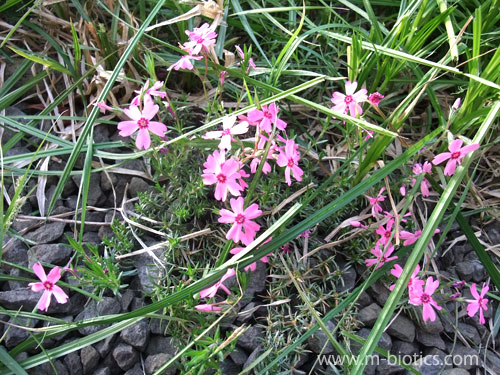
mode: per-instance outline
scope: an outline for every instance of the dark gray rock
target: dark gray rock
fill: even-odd
[[[95,232],[87,232],[83,235],[82,242],[84,244],[86,244],[94,246],[100,246],[102,242],[97,233]],[[90,230],[95,227],[91,226],[86,226],[87,230]],[[88,216],[85,220],[89,220]]]
[[[385,305],[386,302],[389,296],[390,292],[386,286],[379,282],[376,282],[369,287],[369,294],[375,299],[377,303],[381,306]]]
[[[477,350],[470,348],[464,346],[460,344],[456,344],[455,348],[451,355],[449,362],[451,361],[454,367],[461,368],[467,370],[471,370],[480,366],[481,364],[481,358]]]
[[[117,364],[121,369],[125,371],[133,367],[139,358],[139,354],[132,346],[125,344],[121,343],[115,348],[112,353],[113,357]]]
[[[321,328],[312,335],[307,339],[307,343],[310,349],[315,353],[320,354],[318,353],[327,354],[332,353],[334,350],[333,346],[324,332],[323,332]],[[327,329],[331,332],[333,332],[336,326],[332,321],[326,323]],[[325,349],[322,348],[326,345]]]
[[[100,184],[103,191],[108,192],[112,190],[112,187],[116,185],[118,180],[115,173],[107,173],[107,174],[103,172],[102,174],[101,172],[101,180]]]
[[[376,370],[376,374],[379,375],[402,375],[406,373],[406,370],[402,367],[398,365],[393,361],[390,361],[384,358],[380,360],[380,364],[377,366]]]
[[[357,300],[358,305],[361,307],[365,307],[373,303],[373,300],[371,296],[365,291],[363,292],[362,292]]]
[[[164,353],[170,354],[172,357],[176,355],[179,349],[178,348],[179,346],[172,337],[165,336],[159,335],[152,335],[150,339],[146,350],[146,354],[149,355]]]
[[[32,328],[37,324],[37,320],[19,317],[17,318],[10,318],[9,323],[16,326],[11,326],[9,328],[6,332],[4,337],[4,341],[5,346],[9,349],[19,344],[25,340],[29,337],[29,333],[24,327]],[[16,327],[17,326],[20,326],[20,328]]]
[[[24,266],[28,266],[28,249],[26,245],[20,240],[16,238],[12,238],[8,236],[4,236],[4,240],[3,242],[4,246],[2,250],[2,259],[9,262]],[[12,269],[16,267],[12,267],[2,262],[2,268],[8,272]]]
[[[419,353],[420,352],[419,347],[416,343],[412,342],[407,342],[399,340],[393,340],[393,344],[391,350],[391,354],[392,354],[399,357],[406,356],[413,356]]]
[[[16,310],[21,308],[25,311],[32,311],[38,303],[39,300],[42,294],[40,293],[35,293],[31,291],[31,288],[21,288],[23,289],[9,290],[11,291],[0,292],[0,305],[7,309]]]
[[[247,288],[245,291],[245,296],[252,297],[257,294],[257,295],[265,291],[267,274],[267,271],[265,263],[258,261],[257,266],[255,271],[250,271],[250,279],[248,283]],[[230,278],[234,280],[234,277]]]
[[[43,244],[41,245],[33,246],[30,251],[29,258],[29,267],[38,262],[42,262],[50,264],[63,266],[69,261],[72,251],[72,249],[68,247],[61,244]]]
[[[486,362],[485,364],[488,369],[490,369],[491,373],[496,374],[500,374],[500,357],[494,353],[490,350],[486,350]],[[483,351],[481,359],[482,358],[484,358],[484,353]]]
[[[415,338],[415,327],[414,323],[405,316],[400,314],[392,321],[391,325],[387,328],[386,332],[393,337],[403,341],[409,342],[413,342]]]
[[[342,272],[342,278],[338,285],[337,286],[337,291],[340,293],[348,291],[353,290],[356,284],[357,276],[355,269],[352,267],[351,267],[344,269]]]
[[[69,372],[70,375],[83,375],[83,369],[80,358],[79,354],[76,352],[72,352],[64,357],[64,363]]]
[[[443,369],[445,364],[442,358],[438,355],[428,355],[424,357],[419,359],[413,363],[412,367],[416,370],[422,375],[436,375],[440,374]]]
[[[255,326],[250,326],[245,332],[238,337],[237,345],[247,350],[252,351],[256,349],[260,345],[260,340],[263,336],[263,329],[259,327]]]
[[[381,309],[376,303],[372,303],[372,304],[364,308],[358,312],[357,316],[357,320],[362,323],[365,327],[372,327],[375,322],[379,316],[381,311]]]
[[[132,346],[141,352],[145,350],[149,341],[149,327],[147,321],[144,319],[133,325],[126,328],[121,332],[120,337],[124,342]]]
[[[433,334],[426,332],[422,330],[417,330],[416,336],[416,340],[420,343],[427,347],[434,347],[442,350],[446,350],[446,346],[445,343],[439,334]]]
[[[8,280],[9,289],[12,290],[20,289],[29,287],[28,286],[28,281],[14,280],[13,278],[12,280]],[[9,270],[9,275],[15,278],[18,277],[22,277],[31,278],[32,274],[18,268],[13,268]]]
[[[102,301],[98,302],[99,301],[92,300],[84,309],[81,313],[76,316],[75,321],[85,320],[96,317],[105,315],[118,314],[121,310],[121,306],[119,302],[115,299],[110,297],[103,297]],[[83,327],[77,331],[82,335],[89,335],[96,332],[109,326],[109,324],[105,325],[101,325]]]
[[[98,173],[93,173],[90,177],[88,193],[87,201],[87,205],[92,206],[98,206],[103,203],[106,199],[106,197],[103,193],[100,186],[100,181],[101,179]],[[72,178],[75,184],[79,187],[81,182],[82,176],[80,175],[73,175]]]
[[[157,318],[151,318],[150,321],[150,328],[151,334],[156,335],[166,335],[165,328],[166,330],[166,323],[163,319]]]
[[[246,361],[243,366],[243,369],[250,367],[261,354],[262,352],[262,346],[260,345],[257,347],[256,347],[248,357]]]
[[[160,268],[154,264],[153,258],[149,254],[145,253],[134,257],[134,263],[139,279],[142,291],[147,294],[153,292],[155,285],[157,285],[157,280],[160,278],[161,272]],[[154,254],[161,259],[162,255],[162,249],[152,251]]]
[[[95,346],[96,351],[98,352],[101,358],[105,358],[110,352],[112,348],[113,348],[118,335],[115,334],[107,337],[103,340],[99,341]]]
[[[419,309],[419,315],[420,319],[418,319],[418,323],[420,328],[424,331],[428,333],[435,334],[440,333],[444,331],[444,329],[440,316],[440,314],[436,314],[436,319],[433,321],[428,320],[424,322],[422,313]]]
[[[53,360],[52,363],[46,362],[27,371],[31,375],[51,375],[55,374],[60,375],[70,375],[65,365],[59,360]]]
[[[470,341],[475,344],[478,345],[481,343],[481,339],[479,334],[476,328],[473,326],[465,323],[459,322],[458,325],[458,329],[462,334],[465,337]]]
[[[98,369],[92,374],[95,375],[111,375],[112,372],[111,371],[109,367],[102,367]]]
[[[144,372],[139,363],[136,363],[134,367],[128,370],[124,375],[144,375]]]
[[[121,308],[123,312],[125,312],[129,311],[129,308],[132,301],[135,297],[135,293],[133,290],[129,289],[127,289],[121,296],[120,298]]]
[[[254,308],[256,307],[256,303],[255,302],[251,302],[241,309],[241,310],[238,314],[236,321],[241,324],[245,323],[250,320],[253,316],[255,311]]]
[[[377,344],[381,348],[387,351],[390,351],[392,347],[392,339],[387,333],[383,332]],[[371,332],[371,329],[363,328],[354,334],[364,339],[367,339]],[[351,345],[351,349],[353,353],[358,354],[362,347],[362,344],[356,341],[352,341]]]
[[[235,348],[229,355],[235,364],[242,366],[247,361],[248,357],[248,355],[241,349],[237,347],[235,347]]]
[[[132,177],[131,181],[130,181],[128,193],[129,197],[134,197],[138,195],[138,193],[153,193],[156,191],[154,187],[150,185],[144,180],[142,178],[136,177]]]
[[[25,238],[32,241],[37,244],[44,244],[56,241],[58,239],[63,235],[65,226],[65,222],[55,222],[51,223],[45,224],[39,228],[34,231],[25,234]]]
[[[93,346],[89,345],[89,346],[82,348],[80,352],[80,356],[82,364],[84,374],[89,374],[98,366],[100,358],[100,356],[96,349]]]
[[[456,269],[457,273],[461,279],[462,279],[468,282],[472,280],[472,275],[474,271],[474,266],[472,262],[471,262],[465,261],[467,262],[461,262],[457,264]]]
[[[224,359],[220,364],[220,368],[222,375],[237,375],[241,372],[242,366],[235,363],[229,358]]]
[[[442,372],[441,375],[470,375],[470,373],[466,370],[458,368],[452,368],[454,369],[449,369]]]
[[[143,298],[138,297],[134,297],[132,300],[130,307],[131,311],[134,311],[146,306],[146,303],[145,303]]]
[[[159,369],[173,357],[166,353],[160,353],[158,354],[150,355],[146,358],[145,363],[145,369],[147,375],[151,375]],[[172,365],[162,372],[162,374],[169,375],[174,375],[177,369]]]

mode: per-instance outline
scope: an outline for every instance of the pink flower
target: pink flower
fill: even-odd
[[[257,262],[255,262],[243,268],[247,273],[249,270],[253,272],[256,270],[257,266]],[[234,255],[235,255],[241,252],[241,251],[245,249],[246,248],[236,247],[238,248],[234,248],[229,252]],[[264,263],[268,263],[269,261],[268,255],[269,256],[273,254],[271,252],[259,259]],[[272,237],[270,237],[259,246],[260,247],[265,244],[272,240]]]
[[[302,180],[303,171],[298,167],[298,163],[300,159],[300,155],[298,151],[297,152],[298,147],[293,140],[287,140],[284,149],[284,153],[281,147],[280,152],[277,159],[277,164],[281,167],[286,167],[285,172],[285,180],[290,187],[291,185],[291,181],[290,172],[292,172],[294,178],[298,181]]]
[[[215,311],[221,311],[222,309],[223,308],[219,306],[215,306],[214,304],[201,304],[194,306],[194,308],[200,311],[208,312]]]
[[[215,296],[219,288],[220,288],[226,292],[227,294],[231,294],[230,290],[222,284],[225,280],[235,275],[236,274],[234,269],[230,268],[229,268],[219,281],[217,282],[212,286],[208,288],[201,291],[200,290],[200,295],[201,299],[206,297],[211,298]]]
[[[67,295],[59,286],[55,285],[57,281],[61,278],[60,270],[59,267],[55,267],[49,272],[48,277],[45,273],[44,269],[40,263],[37,263],[32,266],[34,272],[41,281],[36,283],[30,283],[29,286],[31,286],[32,291],[37,292],[44,290],[44,292],[38,303],[38,309],[42,311],[47,311],[49,307],[52,294],[54,295],[58,303],[62,304],[66,303],[69,297]]]
[[[251,162],[250,165],[250,169],[251,173],[255,173],[257,170],[259,163],[260,165],[261,158],[254,157]],[[270,164],[266,161],[265,160],[262,170],[263,173],[266,174],[270,172],[271,172],[272,169]],[[269,160],[269,156],[268,154],[268,158]]]
[[[440,164],[446,160],[448,160],[444,170],[444,175],[452,176],[455,172],[457,165],[461,165],[461,159],[469,153],[473,152],[479,148],[479,144],[472,144],[462,147],[463,141],[460,139],[456,139],[450,144],[448,148],[450,152],[441,153],[434,158],[432,162],[435,166],[436,165]]]
[[[412,274],[408,283],[409,298],[412,299],[411,298],[415,297],[415,288],[419,286],[421,287],[423,286],[425,282],[424,281],[419,279],[417,275],[420,271],[420,267],[418,264],[417,266]],[[397,264],[395,264],[393,269],[391,269],[391,274],[397,278],[399,278],[401,275],[403,271],[402,267]],[[395,283],[388,288],[392,291],[394,289]]]
[[[452,110],[456,111],[460,108],[461,102],[461,98],[457,98],[452,106]]]
[[[239,162],[231,158],[226,161],[224,153],[220,153],[216,150],[213,155],[209,155],[207,160],[203,165],[205,168],[202,175],[204,184],[209,185],[216,184],[215,194],[214,195],[217,200],[226,201],[228,191],[235,196],[241,196],[240,191],[244,190],[236,180],[241,177],[239,172],[240,164]]]
[[[221,209],[220,212],[221,217],[217,221],[221,223],[233,223],[233,225],[228,232],[226,236],[228,240],[232,239],[236,243],[241,242],[246,245],[249,245],[254,239],[257,232],[260,228],[260,225],[250,220],[260,216],[263,212],[258,208],[258,204],[254,203],[244,210],[244,198],[240,197],[239,199],[230,199],[230,204],[233,211],[230,211],[226,209]]]
[[[311,233],[311,230],[307,230],[297,236],[297,239],[302,237],[305,238],[309,238]]]
[[[378,106],[380,102],[384,97],[385,96],[379,93],[380,92],[377,92],[370,94],[368,98],[368,101],[374,105],[378,107]]]
[[[163,85],[163,81],[159,81],[155,82],[151,88],[149,88],[149,81],[146,81],[144,87],[140,90],[135,90],[135,92],[139,94],[133,98],[130,105],[140,106],[141,97],[143,97],[145,103],[149,101],[153,102],[153,96],[157,96],[164,99],[167,95],[165,91],[158,91]]]
[[[352,220],[354,221],[350,221],[349,224],[354,227],[359,228],[368,229],[368,227],[360,222],[358,221]]]
[[[403,245],[406,246],[412,245],[414,243],[420,238],[422,232],[421,230],[417,230],[414,234],[410,232],[406,231],[401,231],[399,235],[400,239],[404,240]],[[436,229],[434,234],[440,233],[440,229]]]
[[[423,319],[425,323],[428,320],[435,321],[436,317],[436,314],[433,307],[438,310],[442,309],[431,296],[435,292],[439,285],[439,280],[434,281],[432,277],[429,277],[425,284],[425,289],[423,289],[423,286],[419,284],[414,289],[414,295],[410,298],[409,303],[418,306],[423,304]]]
[[[413,173],[416,175],[427,173],[431,173],[432,168],[432,164],[427,161],[422,164],[418,163],[413,166]],[[426,197],[429,196],[429,187],[431,186],[427,179],[423,178],[423,179],[421,183],[421,190],[422,196]],[[416,183],[416,179],[412,179],[412,187]]]
[[[238,54],[242,60],[245,60],[245,56],[243,51],[239,45],[235,45],[235,49],[236,48]],[[254,62],[253,58],[250,57],[248,61],[249,67],[247,71],[247,74],[250,67],[256,70],[256,66]],[[239,66],[240,64],[238,63],[237,65]]]
[[[223,131],[211,131],[206,133],[204,137],[206,139],[221,139],[219,146],[220,150],[231,150],[231,142],[233,139],[232,135],[240,135],[246,133],[248,130],[248,122],[241,122],[235,125],[236,120],[236,116],[231,116],[223,120]]]
[[[470,289],[472,296],[476,299],[472,300],[469,299],[465,301],[468,303],[467,308],[468,316],[473,318],[479,309],[479,320],[480,324],[485,324],[484,313],[483,315],[483,310],[487,310],[488,299],[484,297],[489,290],[489,286],[486,286],[483,282],[483,286],[480,294],[478,294],[475,282],[473,283]]]
[[[378,202],[381,202],[385,200],[385,196],[382,196],[382,194],[385,190],[385,188],[381,188],[380,192],[379,193],[376,197],[372,197],[365,195],[365,196],[369,201],[369,203],[372,207],[372,215],[375,219],[383,210],[381,206],[380,206]]]
[[[381,224],[376,231],[376,234],[380,235],[381,237],[378,241],[377,239],[377,244],[382,245],[386,245],[389,241],[390,236],[391,238],[392,232],[392,227],[394,223],[394,219],[390,219],[387,223],[385,227]]]
[[[267,133],[271,133],[273,125],[274,123],[279,130],[285,130],[287,123],[277,117],[279,111],[279,107],[275,103],[271,103],[269,106],[263,105],[261,110],[255,109],[248,112],[248,116],[249,122],[253,122],[258,124],[260,130],[266,131]]]
[[[113,111],[113,107],[108,106],[105,102],[106,101],[100,101],[102,102],[91,103],[96,106],[100,109],[100,112],[105,115],[106,111]]]
[[[334,105],[333,110],[339,112],[346,114],[349,112],[352,117],[356,117],[357,115],[361,115],[363,111],[359,103],[363,102],[367,100],[367,89],[362,89],[355,93],[357,86],[357,82],[353,82],[347,81],[345,86],[346,94],[339,92],[333,92],[331,101]]]
[[[406,194],[406,189],[405,185],[402,185],[400,188],[400,193],[402,197],[403,195],[403,198]]]
[[[290,245],[288,243],[284,245],[281,248],[283,254],[291,253]]]
[[[160,137],[164,137],[167,130],[166,126],[162,123],[153,121],[149,121],[156,115],[159,109],[158,105],[155,105],[152,100],[144,102],[144,108],[142,112],[140,110],[137,106],[131,105],[128,109],[124,109],[124,113],[133,121],[122,121],[118,123],[118,128],[120,131],[120,136],[124,137],[129,136],[139,129],[139,130],[136,140],[137,149],[148,149],[151,144],[151,139],[149,133],[149,131]]]
[[[186,30],[186,33],[191,41],[184,43],[184,48],[189,51],[191,55],[195,55],[199,54],[202,50],[206,53],[209,53],[211,48],[215,45],[216,41],[217,33],[211,30],[209,23],[204,23],[201,27],[192,29],[193,31]]]
[[[223,86],[225,81],[225,77],[229,74],[228,73],[227,71],[221,71],[220,74],[220,80],[221,86]]]
[[[377,269],[387,262],[389,262],[398,258],[398,256],[396,256],[390,257],[390,256],[394,251],[394,247],[392,244],[388,244],[388,246],[384,253],[380,248],[380,244],[376,244],[374,248],[370,250],[373,255],[377,258],[368,259],[364,260],[367,267],[370,267],[378,263]]]
[[[177,71],[180,69],[193,70],[194,68],[193,63],[192,65],[191,60],[198,60],[202,59],[202,56],[195,56],[188,54],[187,55],[183,55],[179,60],[170,66],[167,70],[170,71],[173,69]]]

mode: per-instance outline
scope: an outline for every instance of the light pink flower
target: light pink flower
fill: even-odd
[[[210,49],[216,44],[217,33],[211,29],[209,23],[204,23],[201,27],[193,29],[193,31],[186,30],[186,33],[191,41],[184,43],[184,49],[190,52],[191,55],[196,55],[203,51],[206,53],[210,53]]]
[[[403,195],[403,198],[406,194],[406,188],[404,184],[400,187],[400,193],[402,197]]]
[[[151,88],[149,88],[149,81],[147,81],[141,90],[134,90],[138,95],[133,98],[130,105],[140,106],[141,98],[142,97],[145,103],[150,101],[153,102],[153,95],[164,99],[167,95],[165,91],[158,91],[163,85],[163,81],[159,81],[155,82]]]
[[[415,296],[415,290],[418,286],[422,287],[426,283],[422,280],[418,278],[420,277],[417,276],[420,271],[420,265],[417,265],[417,266],[412,274],[408,283],[409,299],[416,297]],[[399,279],[403,271],[403,268],[397,264],[395,264],[393,269],[391,269],[391,274],[397,278]],[[393,288],[394,290],[395,284],[392,284],[389,288],[392,292]]]
[[[239,45],[235,45],[235,49],[236,49],[238,54],[242,60],[245,60],[245,56],[243,51]],[[253,58],[250,57],[248,61],[249,66],[247,72],[248,74],[248,70],[251,68],[256,69],[256,65],[255,64]],[[238,63],[237,65],[239,66],[240,64]]]
[[[260,131],[261,130],[265,131],[270,134],[274,123],[279,130],[285,130],[287,123],[277,117],[279,111],[279,107],[274,103],[272,103],[268,106],[262,105],[262,110],[256,109],[249,111],[247,116],[250,122],[257,123]]]
[[[283,245],[281,248],[283,255],[289,253],[291,253],[292,250],[290,248],[290,244],[286,243],[288,244]]]
[[[472,295],[475,299],[471,300],[471,299],[466,300],[467,304],[468,302],[467,308],[468,316],[473,317],[479,309],[479,321],[481,324],[485,324],[484,313],[483,315],[483,310],[487,310],[488,299],[484,297],[489,290],[489,286],[486,286],[483,282],[483,286],[480,295],[477,291],[476,285],[477,284],[473,283],[470,289]]]
[[[205,134],[203,138],[208,139],[221,139],[220,143],[218,147],[222,150],[231,150],[231,142],[234,138],[231,136],[236,135],[240,135],[246,133],[248,130],[248,122],[243,121],[235,125],[236,121],[236,116],[231,116],[224,119],[223,122],[223,131],[210,131]]]
[[[215,306],[214,304],[201,304],[194,306],[194,308],[200,311],[208,312],[217,311],[221,311],[222,309],[223,308],[219,306]]]
[[[390,219],[386,224],[386,226],[380,225],[376,231],[376,235],[377,234],[381,236],[381,238],[377,240],[377,244],[382,245],[382,246],[387,244],[392,234],[392,227],[394,223],[394,219]]]
[[[389,257],[394,251],[394,247],[392,244],[388,244],[387,249],[383,253],[383,248],[381,249],[379,244],[376,244],[374,248],[369,251],[377,258],[365,259],[365,263],[368,268],[378,263],[377,269],[387,262],[389,262],[398,258],[398,256]]]
[[[460,165],[463,157],[479,148],[479,144],[472,144],[462,147],[463,141],[460,139],[456,139],[450,144],[448,148],[450,152],[441,153],[434,158],[432,162],[435,166],[436,165],[440,164],[446,160],[448,160],[444,170],[444,175],[452,176],[455,172],[457,165]]]
[[[368,229],[368,227],[360,222],[355,220],[351,221],[350,220],[349,224],[354,227],[359,228]]]
[[[298,181],[302,180],[303,171],[298,167],[298,163],[300,159],[300,155],[298,151],[298,145],[295,145],[294,140],[287,140],[283,152],[283,148],[281,148],[277,160],[277,164],[281,167],[285,167],[285,179],[288,185],[291,186],[291,181],[290,172],[292,172],[294,178]]]
[[[142,113],[137,106],[131,105],[128,109],[124,109],[124,113],[133,121],[122,121],[118,123],[118,128],[120,131],[120,136],[124,137],[129,136],[139,129],[139,130],[136,140],[137,149],[148,149],[151,144],[151,139],[149,133],[149,131],[160,137],[165,137],[165,133],[167,130],[166,126],[162,123],[150,120],[155,116],[159,109],[158,105],[155,105],[152,100],[150,101],[145,101]]]
[[[230,290],[225,286],[222,283],[227,279],[235,275],[236,274],[234,269],[230,268],[229,268],[219,281],[217,282],[212,286],[208,288],[201,291],[200,290],[200,295],[201,299],[206,297],[211,298],[215,296],[219,288],[220,288],[226,292],[227,294],[231,294]]]
[[[227,71],[221,71],[220,74],[220,80],[221,86],[223,86],[225,81],[225,77],[229,74],[228,73]]]
[[[170,66],[167,70],[170,71],[173,69],[177,71],[180,69],[193,70],[194,68],[193,63],[192,65],[191,60],[198,60],[202,59],[202,56],[195,56],[188,54],[187,55],[183,55],[179,60]]]
[[[371,94],[368,96],[368,101],[372,103],[374,105],[378,107],[378,106],[380,102],[384,97],[385,96],[379,93],[380,92],[376,92]]]
[[[250,165],[250,169],[251,173],[255,173],[257,170],[259,163],[260,165],[261,158],[254,157],[251,162]],[[272,168],[269,162],[265,161],[262,170],[263,173],[266,174],[270,172],[271,172]]]
[[[101,113],[104,114],[107,112],[105,111],[113,111],[113,107],[108,106],[105,102],[106,101],[100,101],[102,102],[91,103],[94,105],[98,107],[99,108]]]
[[[242,186],[236,181],[241,177],[239,172],[240,164],[239,162],[231,158],[226,161],[224,153],[220,153],[216,150],[213,154],[208,156],[207,160],[203,165],[205,168],[202,175],[204,184],[209,185],[216,184],[215,194],[214,195],[217,200],[226,201],[228,191],[235,196],[241,196],[240,191],[244,190]]]
[[[353,82],[347,81],[345,86],[346,94],[337,91],[332,94],[332,98],[331,100],[334,105],[333,110],[339,112],[346,114],[350,111],[350,116],[355,117],[362,114],[362,107],[358,104],[365,101],[368,99],[366,89],[362,89],[355,93],[357,86],[357,82]]]
[[[244,198],[240,197],[239,199],[230,199],[230,204],[233,211],[230,211],[226,209],[221,209],[220,212],[221,217],[217,221],[221,223],[232,223],[233,225],[227,233],[226,237],[229,241],[231,239],[236,243],[241,242],[246,245],[249,245],[254,239],[258,230],[260,229],[260,225],[250,220],[260,216],[262,212],[256,203],[252,204],[248,208],[244,209]]]
[[[380,206],[378,202],[380,202],[384,201],[386,197],[381,195],[385,190],[385,188],[381,188],[380,192],[379,193],[376,197],[372,197],[365,195],[365,196],[369,201],[369,203],[372,207],[371,212],[372,210],[372,215],[375,219],[383,210],[381,206]]]
[[[244,269],[247,273],[250,269],[250,271],[255,272],[257,266],[257,262],[254,262],[244,268]],[[230,252],[231,254],[235,255],[241,252],[241,251],[245,249],[246,248],[238,247],[237,248],[233,248]],[[271,252],[259,259],[264,263],[268,263],[269,262],[269,258],[268,257],[273,254]],[[272,240],[272,237],[270,237],[259,246],[260,247],[265,244]]]
[[[38,303],[38,309],[42,311],[47,311],[49,307],[52,294],[54,295],[58,303],[63,304],[67,302],[69,297],[67,295],[59,286],[55,285],[61,277],[60,271],[59,267],[55,267],[51,270],[47,276],[44,269],[40,263],[37,263],[32,266],[34,272],[41,281],[42,282],[30,283],[29,285],[34,292],[38,292],[44,290],[44,292]]]
[[[311,233],[311,230],[307,230],[297,236],[297,239],[302,237],[305,238],[309,238]]]
[[[452,108],[455,112],[456,111],[460,108],[461,102],[461,98],[457,98],[452,106]]]
[[[419,163],[415,164],[413,167],[413,173],[416,175],[428,173],[430,174],[432,169],[432,165],[430,162],[426,161],[423,165]],[[431,186],[427,179],[423,178],[421,184],[421,190],[422,196],[426,197],[429,196],[429,187],[432,187]],[[412,188],[416,182],[416,179],[412,179]]]
[[[417,241],[420,237],[422,232],[421,230],[418,230],[414,233],[413,233],[406,231],[401,231],[399,236],[403,241],[404,239],[403,246],[407,246],[411,245]],[[434,234],[440,233],[440,229],[436,229]]]
[[[434,308],[438,310],[442,309],[431,296],[436,290],[439,286],[439,281],[437,280],[434,281],[432,277],[429,277],[425,284],[425,290],[422,285],[416,285],[414,289],[414,295],[410,298],[409,303],[418,306],[423,304],[423,319],[425,323],[428,320],[435,321],[436,315]]]

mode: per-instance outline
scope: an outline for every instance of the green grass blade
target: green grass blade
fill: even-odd
[[[56,61],[50,58],[46,57],[42,57],[35,54],[31,52],[16,48],[12,47],[9,47],[12,51],[21,56],[34,62],[41,64],[50,69],[52,69],[71,76],[72,75],[70,71]]]
[[[28,375],[26,371],[17,363],[17,361],[10,356],[3,346],[0,346],[0,362],[4,364],[8,369],[12,371],[13,374],[18,375]]]

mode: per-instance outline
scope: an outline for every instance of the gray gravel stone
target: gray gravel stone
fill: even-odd
[[[376,372],[377,375],[404,375],[407,371],[402,367],[389,361],[386,359],[382,359],[381,358],[380,363],[377,367]]]
[[[392,347],[392,339],[387,333],[383,332],[377,344],[379,347],[385,350],[390,351]],[[354,333],[358,336],[365,339],[368,338],[369,334],[371,333],[371,329],[366,328],[362,328],[362,329]],[[351,349],[353,353],[358,354],[361,349],[362,345],[356,341],[352,341],[351,344]]]
[[[125,344],[121,343],[115,348],[112,353],[113,357],[117,364],[121,369],[125,371],[133,367],[139,358],[139,354],[132,346]]]
[[[436,355],[428,355],[424,357],[417,360],[412,366],[415,369],[420,372],[421,375],[439,375],[444,367],[444,361],[440,356]]]
[[[134,367],[128,370],[124,375],[144,375],[143,369],[142,369],[140,364],[138,363],[136,363]]]
[[[342,293],[353,289],[356,284],[357,276],[355,269],[351,267],[348,268],[343,270],[342,279],[338,284],[337,287],[337,292]]]
[[[250,271],[250,279],[248,283],[247,289],[245,291],[245,296],[249,297],[253,297],[254,295],[259,294],[265,291],[267,274],[267,271],[265,263],[258,261],[257,264],[256,270],[253,272]],[[235,279],[233,276],[231,279]]]
[[[137,323],[122,330],[120,337],[124,342],[132,346],[141,352],[145,350],[149,341],[149,329],[148,324],[146,320],[142,320]]]
[[[481,359],[479,354],[477,350],[470,348],[464,346],[460,344],[456,344],[454,351],[451,353],[451,359],[453,362],[454,367],[461,368],[466,370],[470,370],[479,367],[481,364]]]
[[[418,319],[418,323],[420,328],[424,331],[428,333],[435,334],[440,333],[444,331],[444,327],[439,314],[436,314],[436,319],[433,321],[427,320],[425,323],[423,320],[423,316],[421,311],[418,312],[420,319]]]
[[[327,354],[332,353],[334,350],[333,346],[321,328],[312,335],[307,339],[307,343],[310,349],[315,353],[320,354],[318,353]],[[327,328],[331,333],[335,329],[336,325],[331,321],[325,323]],[[323,349],[326,343],[326,346],[324,350]]]
[[[405,356],[412,356],[417,354],[420,352],[418,344],[414,342],[407,342],[399,340],[393,340],[393,344],[391,350],[391,354],[393,354],[400,357]]]
[[[458,368],[452,368],[454,369],[449,369],[442,372],[441,375],[470,375],[470,373],[466,370]]]
[[[222,375],[237,375],[241,372],[242,366],[235,363],[229,358],[224,359],[220,364],[220,369],[222,373]]]
[[[96,370],[95,371],[93,375],[111,375],[111,371],[109,367],[102,367]]]
[[[369,294],[375,299],[377,303],[381,306],[385,305],[386,302],[389,296],[390,292],[386,286],[379,282],[376,282],[369,287]]]
[[[254,362],[260,355],[262,352],[262,346],[260,345],[257,347],[256,347],[248,357],[246,361],[243,366],[243,369],[250,367]]]
[[[166,353],[171,355],[172,357],[176,355],[178,351],[178,346],[173,338],[171,337],[160,335],[151,335],[148,345],[146,349],[146,355],[152,355],[162,353]]]
[[[373,300],[371,296],[365,291],[363,292],[362,292],[357,301],[358,305],[361,307],[365,307],[373,303]]]
[[[65,223],[61,222],[54,222],[43,225],[39,228],[26,234],[25,233],[25,238],[32,241],[37,244],[44,244],[48,243],[53,242],[62,236],[64,232]]]
[[[92,173],[90,178],[87,201],[87,205],[94,206],[98,206],[103,203],[106,197],[103,193],[100,186],[101,179],[98,173]],[[81,182],[82,176],[80,175],[73,175],[72,178],[75,184],[79,187]]]
[[[92,300],[84,309],[81,313],[76,316],[75,321],[85,320],[88,319],[104,315],[116,314],[121,311],[121,306],[119,302],[115,299],[110,297],[103,297],[102,301],[98,301]],[[89,335],[96,332],[109,326],[109,324],[105,325],[101,325],[83,327],[77,331],[83,335]]]
[[[459,322],[458,325],[458,329],[464,336],[465,337],[473,343],[477,345],[481,344],[481,339],[479,334],[476,328],[473,326],[465,323]]]
[[[100,358],[100,356],[96,349],[92,346],[90,345],[81,349],[80,354],[83,370],[84,374],[89,374],[98,366]]]
[[[492,371],[492,373],[496,374],[500,374],[500,357],[495,354],[490,350],[486,350],[486,367]],[[484,351],[482,354],[482,358],[484,358]]]
[[[64,357],[64,363],[66,366],[68,370],[70,375],[83,375],[83,369],[80,358],[79,354],[76,352],[72,352]]]
[[[144,180],[142,178],[136,177],[132,177],[131,181],[130,181],[128,193],[129,197],[134,197],[138,195],[138,193],[152,193],[156,191],[154,187],[150,185]]]
[[[41,245],[33,246],[29,254],[29,267],[38,262],[44,262],[50,264],[63,266],[68,262],[71,255],[72,251],[69,247],[59,244],[43,244]]]
[[[364,308],[358,312],[357,316],[357,320],[362,323],[366,327],[372,327],[375,322],[380,314],[381,310],[381,309],[376,303],[372,303],[372,304]]]
[[[3,245],[9,245],[2,249],[2,260],[3,260],[20,265],[28,266],[28,249],[26,245],[22,241],[18,239],[12,239],[8,236],[4,236]],[[1,267],[8,272],[15,268],[3,263]]]
[[[241,349],[237,347],[235,347],[235,348],[229,355],[235,364],[242,366],[247,361],[248,357],[248,355]]]
[[[434,347],[442,350],[446,350],[446,346],[445,343],[439,334],[433,334],[426,332],[422,330],[417,330],[416,336],[416,340],[420,343],[427,347]]]
[[[29,337],[29,333],[26,329],[13,326],[11,326],[7,331],[4,338],[4,343],[7,348],[11,348],[19,344],[25,340]],[[28,318],[17,317],[16,319],[12,318],[9,319],[9,323],[22,327],[28,327],[32,328],[36,325],[37,321],[36,319],[31,319],[28,324]]]
[[[95,346],[96,351],[98,352],[101,358],[105,358],[110,352],[114,345],[116,339],[118,335],[115,334],[107,337],[103,340],[99,341]]]
[[[260,340],[263,336],[263,329],[259,327],[255,326],[250,326],[245,332],[238,337],[237,345],[247,350],[252,351],[259,346]]]
[[[409,342],[413,342],[415,338],[415,327],[414,323],[403,315],[399,314],[397,318],[393,320],[391,325],[387,328],[386,332],[390,335],[394,337],[403,341]]]
[[[147,294],[148,293],[152,293],[159,277],[160,277],[161,271],[155,264],[151,256],[145,253],[134,257],[134,263],[139,279],[142,291]],[[152,250],[154,254],[161,259],[162,255],[162,250],[161,249],[157,250]]]
[[[145,369],[147,375],[151,375],[155,372],[171,359],[173,357],[169,354],[165,353],[160,353],[158,354],[150,355],[146,358],[145,363]],[[163,372],[163,374],[168,375],[174,375],[177,369],[172,365]]]

